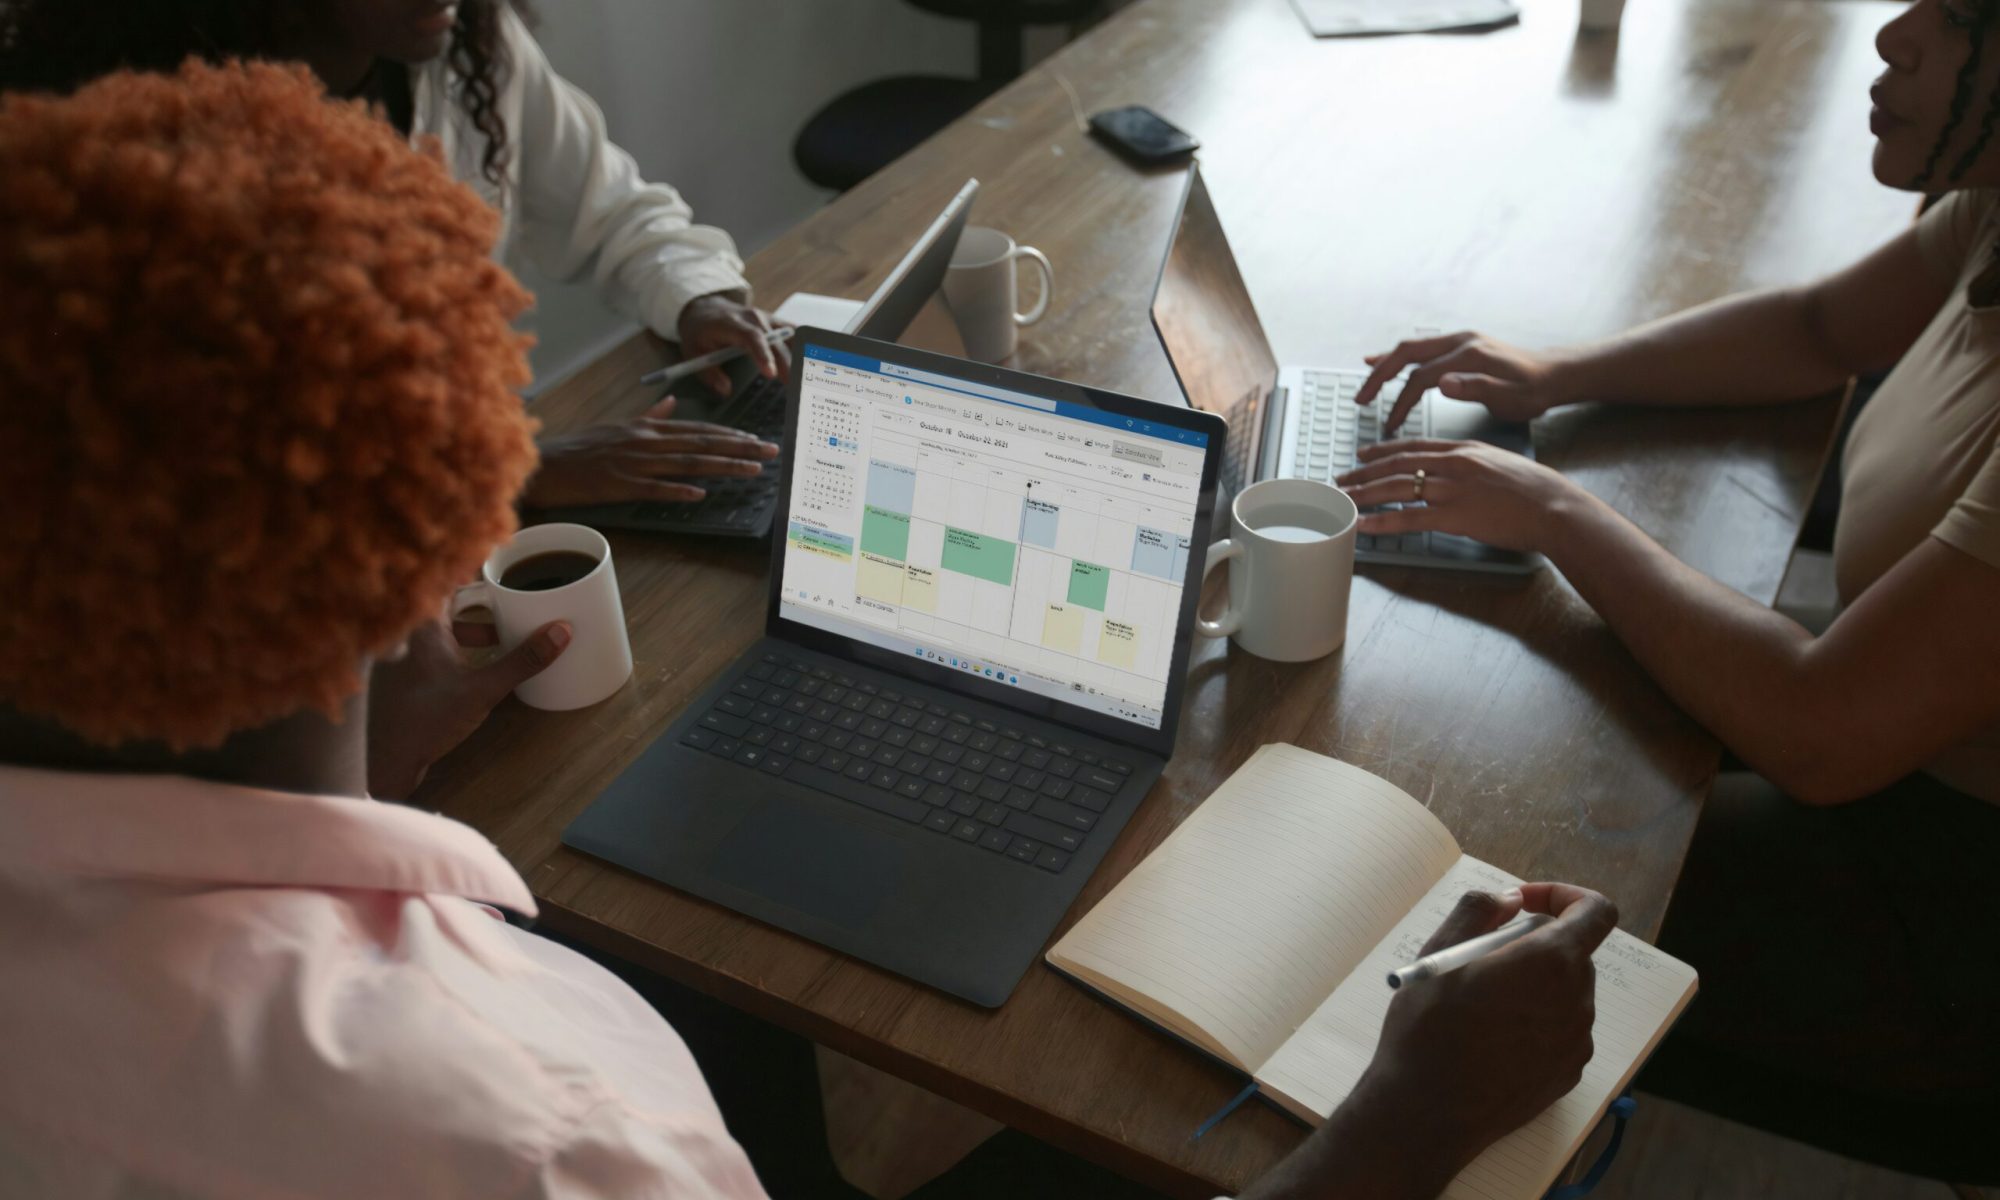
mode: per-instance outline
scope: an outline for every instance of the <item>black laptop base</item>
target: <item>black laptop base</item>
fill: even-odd
[[[1160,758],[768,637],[748,651],[566,831],[563,843],[988,1008],[1004,1003],[1164,767]]]

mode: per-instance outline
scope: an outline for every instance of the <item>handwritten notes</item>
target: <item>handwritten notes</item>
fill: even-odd
[[[1444,826],[1409,795],[1364,770],[1287,745],[1264,746],[1048,953],[1051,964],[1254,1076],[1265,1095],[1311,1123],[1325,1119],[1351,1091],[1372,1059],[1391,997],[1386,974],[1413,959],[1466,890],[1501,891],[1522,882],[1501,869],[1462,854]],[[1572,1156],[1696,989],[1693,970],[1620,931],[1597,951],[1595,1054],[1577,1087],[1526,1126],[1496,1143],[1457,1178],[1444,1195],[1460,1200],[1538,1197]]]
[[[1444,1196],[1471,1199],[1540,1195],[1551,1183],[1693,993],[1696,981],[1694,970],[1621,931],[1615,931],[1592,957],[1597,970],[1595,1054],[1577,1087],[1527,1125],[1493,1145],[1455,1180]],[[1394,991],[1386,986],[1387,972],[1412,960],[1465,890],[1497,891],[1519,884],[1518,878],[1469,856],[1461,858],[1333,992],[1300,1030],[1256,1074],[1266,1093],[1305,1120],[1323,1120],[1351,1090],[1368,1064]]]

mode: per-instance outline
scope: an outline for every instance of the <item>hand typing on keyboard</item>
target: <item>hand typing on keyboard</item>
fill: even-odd
[[[778,453],[777,445],[729,426],[671,419],[677,402],[669,395],[640,417],[540,439],[541,464],[527,486],[524,500],[531,508],[638,501],[697,501],[706,494],[705,481],[727,482],[758,476]]]
[[[1376,408],[1360,406],[1355,402],[1364,377],[1357,372],[1310,371],[1302,376],[1298,400],[1300,415],[1291,466],[1294,476],[1328,481],[1356,465],[1358,451],[1384,440],[1385,436]],[[1412,431],[1421,432],[1425,427],[1421,411]]]
[[[1528,458],[1483,442],[1411,439],[1376,445],[1357,452],[1361,465],[1334,480],[1363,511],[1358,527],[1360,534],[1378,536],[1433,531],[1466,536],[1502,549],[1547,553],[1575,522],[1607,516],[1611,510],[1564,476]],[[1403,505],[1391,511],[1369,512],[1370,508],[1393,504]]]
[[[1446,397],[1483,404],[1500,419],[1524,422],[1572,399],[1561,355],[1530,353],[1469,331],[1407,339],[1385,353],[1365,358],[1372,370],[1354,399],[1361,405],[1371,405],[1382,386],[1402,372],[1409,371],[1408,380],[1383,423],[1389,431],[1399,430],[1422,395],[1433,387]]]

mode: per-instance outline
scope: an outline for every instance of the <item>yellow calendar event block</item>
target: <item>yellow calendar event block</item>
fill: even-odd
[[[904,603],[904,584],[905,576],[903,564],[864,551],[860,556],[856,571],[856,595],[891,605],[900,606]]]
[[[1046,611],[1042,642],[1047,648],[1071,655],[1077,655],[1080,650],[1083,625],[1083,609],[1077,606],[1062,604],[1050,604]]]
[[[904,607],[930,614],[935,614],[938,590],[935,570],[909,564],[905,569],[902,593],[902,603]]]
[[[1098,658],[1105,665],[1128,671],[1134,667],[1138,640],[1137,630],[1133,625],[1106,619],[1102,626],[1098,647]]]

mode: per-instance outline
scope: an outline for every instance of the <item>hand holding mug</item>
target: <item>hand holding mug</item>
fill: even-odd
[[[519,684],[514,694],[529,706],[550,710],[576,709],[597,703],[617,691],[633,671],[630,646],[608,542],[595,530],[574,524],[544,524],[523,529],[488,557],[476,582],[460,589],[452,601],[452,615],[482,604],[493,612],[501,646],[509,652],[552,622],[565,623],[571,641],[550,666]]]
[[[469,661],[464,648],[497,644],[497,635],[490,623],[451,624],[440,618],[413,631],[400,655],[382,657],[373,664],[368,689],[368,772],[370,796],[405,800],[418,788],[431,766],[467,738],[512,691],[555,662],[572,637],[568,624],[555,620],[539,628],[512,649],[480,664]]]

